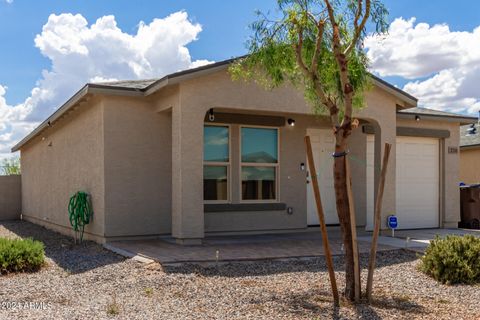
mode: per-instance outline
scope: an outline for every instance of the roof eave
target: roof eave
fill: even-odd
[[[54,121],[58,119],[66,112],[80,101],[84,97],[88,94],[89,85],[87,84],[76,93],[66,102],[49,117],[44,121],[25,137],[19,142],[14,146],[12,147],[11,151],[14,152],[18,151],[24,145],[34,137],[38,135],[41,132],[47,127],[51,125]]]
[[[480,143],[476,144],[466,145],[460,145],[460,149],[465,150],[480,148]]]
[[[36,136],[46,128],[52,124],[72,108],[88,94],[118,95],[125,96],[144,96],[144,92],[140,89],[119,87],[115,88],[110,86],[98,84],[87,83],[65,103],[50,116],[19,142],[11,149],[11,153],[17,151],[30,140]]]
[[[183,81],[210,74],[223,70],[228,68],[231,63],[232,63],[239,58],[236,58],[202,66],[197,68],[184,70],[164,77],[158,80],[147,87],[143,90],[146,97],[169,85],[176,84]]]
[[[471,117],[465,116],[466,117],[458,116],[436,115],[429,115],[422,113],[411,113],[397,112],[397,117],[403,119],[415,119],[416,116],[419,116],[421,119],[426,120],[439,121],[454,122],[458,123],[461,125],[470,124],[475,122],[479,120],[475,117]]]
[[[393,95],[405,103],[405,106],[402,107],[406,108],[417,107],[418,102],[417,98],[398,88],[394,86],[380,78],[372,74],[371,73],[371,77],[373,81],[373,82],[376,86]]]

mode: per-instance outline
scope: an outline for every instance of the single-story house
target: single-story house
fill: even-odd
[[[67,214],[68,199],[75,191],[82,190],[91,194],[94,213],[93,220],[85,229],[85,238],[101,242],[123,239],[157,237],[169,234],[181,244],[196,244],[207,235],[246,234],[305,230],[318,224],[305,155],[304,136],[309,135],[312,141],[327,223],[333,225],[337,224],[332,178],[332,162],[333,138],[327,117],[312,114],[311,106],[306,104],[302,93],[287,85],[269,92],[253,83],[232,80],[228,72],[229,60],[198,68],[171,74],[160,79],[87,84],[46,120],[12,149],[21,151],[22,179],[22,215],[24,219],[67,234],[72,233]],[[384,143],[392,143],[392,156],[389,163],[383,202],[383,222],[389,214],[397,214],[400,228],[456,227],[459,220],[459,126],[474,121],[466,116],[417,108],[417,99],[380,79],[373,76],[374,87],[366,95],[366,107],[355,112],[361,124],[351,135],[350,155],[357,224],[372,230],[373,205]]]
[[[480,184],[480,123],[474,123],[470,125],[461,126],[460,131],[460,181],[469,184]]]

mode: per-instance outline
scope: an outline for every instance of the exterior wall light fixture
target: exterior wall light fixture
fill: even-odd
[[[288,125],[293,127],[294,125],[295,127],[295,120],[291,118],[290,117],[287,121]]]
[[[212,108],[210,109],[209,110],[209,121],[212,121],[212,123],[215,119],[213,108]]]

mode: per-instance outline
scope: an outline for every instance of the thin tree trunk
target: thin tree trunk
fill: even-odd
[[[353,301],[355,296],[354,263],[353,256],[352,233],[351,231],[350,210],[347,187],[347,177],[345,167],[345,156],[334,157],[334,166],[333,170],[334,176],[334,182],[336,201],[336,206],[343,239],[345,258],[345,275],[346,279],[345,292],[345,296],[348,300]],[[339,138],[337,135],[344,133],[342,132],[336,135],[336,142],[335,153],[340,154],[346,151],[346,138]]]

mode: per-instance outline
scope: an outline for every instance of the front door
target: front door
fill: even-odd
[[[335,144],[331,129],[307,129],[307,135],[309,135],[311,140],[313,156],[318,177],[319,185],[322,201],[326,224],[339,224],[339,222],[336,210],[333,173],[333,159],[332,155]],[[307,221],[308,225],[318,225],[319,223],[311,179],[309,174],[307,181]]]

